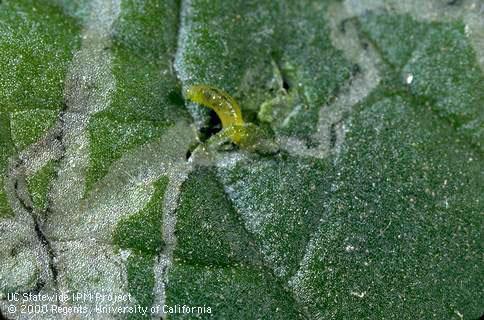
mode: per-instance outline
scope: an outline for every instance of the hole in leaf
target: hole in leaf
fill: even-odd
[[[191,156],[193,152],[197,147],[199,144],[199,142],[197,142],[190,144],[188,147],[188,149],[185,156],[186,157],[186,161],[187,159],[188,161]]]
[[[344,34],[346,33],[346,31],[347,23],[352,19],[350,18],[346,18],[342,20],[339,26],[339,31]]]
[[[187,161],[190,157],[192,153],[192,150],[188,149],[190,150],[187,150],[187,152],[185,156],[185,157]]]
[[[283,88],[287,91],[289,91],[290,87],[289,83],[288,82],[285,78],[284,76],[283,79],[283,84],[282,82]]]
[[[351,74],[354,76],[360,73],[361,71],[361,67],[357,64],[353,64],[351,68]]]
[[[332,123],[330,129],[330,148],[333,149],[335,147],[337,138],[336,129],[336,124]]]
[[[452,6],[456,5],[460,5],[462,1],[460,0],[451,0],[447,2],[447,5]]]
[[[222,128],[221,122],[220,120],[214,111],[210,111],[210,117],[208,125],[201,128],[200,129],[200,140],[203,142],[207,140],[213,135],[220,131]]]
[[[176,90],[172,90],[168,95],[168,98],[169,102],[175,105],[179,106],[183,106],[184,104],[184,100],[180,92]]]

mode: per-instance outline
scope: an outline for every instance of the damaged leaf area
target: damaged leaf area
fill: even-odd
[[[136,0],[0,0],[0,319],[479,319],[482,315],[484,268],[482,251],[484,105],[484,5],[481,1],[311,0],[294,1]],[[241,147],[221,139],[224,133],[215,112],[184,98],[187,89],[197,85],[216,87],[236,99],[244,119],[278,147],[271,154]],[[69,291],[70,299],[15,301],[12,294],[53,297]],[[25,302],[47,312],[21,314]],[[103,293],[105,298],[88,298]]]

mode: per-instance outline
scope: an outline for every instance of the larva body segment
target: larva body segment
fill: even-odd
[[[195,85],[188,88],[186,92],[187,99],[214,110],[221,121],[223,128],[234,143],[239,144],[243,144],[247,133],[245,129],[245,124],[241,112],[240,107],[233,97],[224,91],[214,87],[206,85]]]
[[[210,108],[214,110],[220,119],[224,128],[227,128],[234,125],[243,125],[244,123],[238,102],[228,94],[222,90],[208,85],[194,85],[187,89],[187,97],[194,102]]]
[[[232,142],[245,149],[253,152],[257,152],[263,154],[272,154],[278,152],[279,146],[271,140],[267,138],[263,131],[253,124],[244,122],[240,108],[237,102],[227,93],[217,88],[206,85],[195,85],[188,88],[185,93],[187,98],[194,102],[214,110],[221,121],[223,129],[219,137],[228,137]]]

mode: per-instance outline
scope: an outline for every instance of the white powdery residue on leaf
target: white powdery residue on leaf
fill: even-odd
[[[154,265],[155,275],[154,298],[156,303],[164,304],[164,280],[166,276],[167,269],[171,264],[172,255],[176,242],[174,231],[176,220],[174,214],[181,185],[191,168],[185,160],[185,152],[194,138],[188,124],[184,123],[179,123],[167,130],[161,138],[138,147],[125,155],[111,166],[111,170],[96,186],[92,193],[80,203],[77,209],[71,213],[69,221],[60,217],[49,222],[57,228],[48,231],[57,238],[64,238],[65,242],[71,239],[85,239],[92,238],[104,243],[110,243],[112,233],[118,222],[123,218],[140,211],[148,202],[154,192],[153,184],[163,176],[168,178],[168,186],[164,196],[163,215],[163,235],[165,246],[160,258]]]
[[[266,263],[279,278],[288,278],[297,267],[298,260],[297,256],[301,256],[300,251],[300,242],[294,240],[300,231],[311,227],[304,226],[306,217],[310,215],[309,210],[304,208],[302,204],[309,191],[302,191],[304,180],[303,175],[298,174],[299,170],[308,172],[311,168],[303,161],[297,164],[297,170],[294,163],[290,167],[273,160],[257,160],[252,158],[238,163],[236,167],[229,169],[220,167],[217,173],[228,196],[237,212],[241,216],[246,230],[253,236]],[[290,185],[298,187],[286,189]]]
[[[329,227],[326,225],[330,222],[325,220],[320,220],[320,226],[312,235],[306,246],[304,255],[299,265],[299,269],[295,273],[288,281],[288,286],[294,293],[297,299],[302,305],[311,306],[320,303],[321,299],[325,300],[330,298],[321,296],[321,289],[314,285],[314,281],[322,281],[318,278],[332,278],[338,271],[329,251],[328,244],[334,243],[337,239],[342,227],[341,223],[336,221]],[[327,310],[325,314],[319,314],[315,315],[315,319],[327,319],[334,310]],[[336,284],[327,283],[328,287]],[[327,293],[331,292],[328,288]]]
[[[477,0],[468,6],[468,10],[466,10],[464,14],[465,30],[466,35],[469,37],[472,43],[473,47],[477,54],[476,55],[481,69],[484,74],[484,3],[480,2]]]
[[[173,263],[173,255],[177,241],[175,233],[176,221],[176,217],[175,213],[183,182],[187,179],[188,175],[193,168],[193,167],[188,164],[182,162],[182,165],[174,168],[170,175],[169,183],[164,197],[163,212],[163,238],[165,245],[161,254],[158,260],[154,265],[155,281],[153,292],[154,299],[153,306],[163,306],[166,302],[166,282],[168,278],[169,269]],[[163,309],[160,309],[158,316],[163,317]]]
[[[350,112],[353,106],[364,99],[371,92],[377,87],[380,82],[380,77],[376,66],[379,60],[378,54],[370,47],[366,50],[361,50],[361,43],[355,26],[347,23],[344,34],[339,29],[344,20],[348,19],[354,15],[353,11],[349,10],[343,5],[337,3],[330,5],[327,16],[331,30],[331,36],[332,44],[343,53],[348,60],[355,62],[360,66],[361,71],[354,76],[351,82],[342,89],[338,97],[331,104],[321,107],[319,115],[319,120],[316,132],[312,138],[320,144],[316,147],[308,147],[305,142],[293,137],[287,137],[279,138],[278,142],[281,146],[281,148],[295,155],[318,158],[325,158],[330,152],[334,152],[338,154],[344,141],[345,131],[345,125],[342,120],[344,114]],[[332,136],[336,137],[336,141],[332,142]]]
[[[48,254],[36,235],[35,228],[30,214],[22,209],[17,207],[17,203],[12,203],[12,208],[16,213],[15,217],[11,218],[4,218],[0,220],[0,309],[5,310],[13,302],[5,300],[4,292],[26,292],[31,290],[36,287],[37,283],[46,283],[43,291],[51,289],[52,284],[51,280],[52,276],[49,269]]]
[[[289,279],[288,284],[289,288],[294,292],[298,300],[304,304],[311,303],[311,294],[317,294],[317,292],[311,293],[312,287],[305,284],[305,280],[304,279],[306,270],[309,268],[309,265],[314,256],[316,249],[317,242],[321,231],[316,231],[313,236],[309,241],[306,247],[305,253],[303,258],[300,263],[300,266],[297,272]]]
[[[119,253],[121,260],[126,261],[127,261],[127,260],[132,253],[131,250],[123,249],[124,250],[119,250]]]
[[[191,19],[185,18],[192,15],[191,11],[193,10],[191,4],[191,0],[181,0],[180,17],[180,23],[178,37],[177,50],[176,52],[174,66],[177,74],[182,83],[189,82],[191,73],[190,70],[186,70],[187,65],[184,60],[184,55],[187,50],[193,45],[190,41],[190,37],[188,36],[191,31],[192,27],[191,23]]]
[[[240,179],[233,183],[224,179],[228,178],[223,174],[223,170],[219,170],[218,173],[224,183],[223,183],[225,191],[228,195],[235,205],[235,207],[243,217],[247,228],[251,233],[260,234],[264,231],[264,226],[272,221],[273,216],[277,214],[274,210],[273,204],[264,205],[257,209],[250,204],[254,202],[252,190],[257,190],[259,187],[253,182],[242,179]],[[263,164],[259,166],[247,166],[252,171],[250,176],[258,176],[264,173],[266,164]],[[270,190],[263,190],[262,193],[266,192],[270,193]],[[263,197],[265,196],[259,193],[258,196]],[[224,166],[218,166],[221,168]]]
[[[127,297],[128,291],[128,285],[126,269],[124,263],[121,253],[115,254],[115,248],[110,244],[90,239],[85,239],[81,240],[52,242],[53,249],[57,254],[55,259],[56,267],[59,271],[58,278],[59,292],[69,292],[77,294],[86,294],[83,297],[60,302],[61,306],[67,307],[71,306],[87,307],[87,313],[82,313],[82,319],[94,319],[99,318],[102,314],[96,311],[96,307],[121,307],[134,306],[135,301],[114,301],[108,297],[121,296]],[[105,298],[95,297],[96,293],[98,295],[104,295]],[[90,299],[89,294],[94,295],[94,297]]]
[[[0,219],[0,292],[29,292],[42,285],[38,293],[45,294],[51,294],[57,290],[51,265],[49,250],[41,237],[42,230],[37,215],[33,210],[33,203],[28,194],[25,175],[26,169],[23,163],[15,157],[9,159],[3,185],[4,189],[14,216]],[[22,300],[14,302],[3,299],[0,303],[0,309],[6,310],[9,305],[15,305],[19,311],[22,307]]]
[[[431,20],[435,21],[452,20],[460,16],[464,11],[468,10],[467,6],[452,6],[446,5],[442,0],[428,0],[424,2],[417,0],[397,1],[399,0],[345,0],[344,4],[348,11],[354,16],[361,16],[370,11],[384,11],[402,14],[406,13],[423,20]]]
[[[244,161],[242,160],[247,159],[242,153],[238,152],[234,152],[220,157],[216,162],[216,166],[223,169],[230,170],[234,168],[236,168],[235,167],[239,161]]]
[[[112,27],[120,12],[120,1],[96,0],[91,5],[91,12],[82,35],[83,40],[79,51],[75,54],[67,76],[64,93],[67,109],[61,119],[65,155],[60,167],[58,177],[53,185],[51,195],[53,211],[65,214],[75,207],[85,193],[85,175],[89,161],[89,140],[87,130],[89,119],[96,113],[108,107],[111,102],[111,96],[116,86],[114,76],[111,71],[112,59],[112,53],[104,48],[110,45]]]
[[[86,129],[90,116],[110,105],[111,93],[115,87],[115,81],[111,71],[111,53],[104,48],[109,45],[113,22],[117,19],[120,8],[120,1],[115,0],[111,1],[95,0],[90,5],[90,15],[83,28],[81,47],[74,55],[69,68],[64,90],[66,109],[58,123],[46,135],[59,138],[43,139],[29,148],[21,155],[32,173],[41,166],[39,159],[44,162],[54,156],[58,159],[60,150],[64,152],[57,178],[53,184],[50,194],[51,208],[47,221],[42,221],[42,234],[50,244],[52,259],[50,268],[57,271],[54,288],[46,287],[51,294],[72,289],[76,290],[84,287],[91,292],[96,290],[95,285],[113,293],[126,293],[126,277],[121,275],[124,271],[120,262],[116,263],[113,250],[105,245],[89,240],[75,242],[55,241],[56,235],[65,234],[67,230],[60,221],[71,223],[68,219],[78,207],[84,192],[84,179],[85,169],[88,163],[88,141]],[[70,306],[70,301],[58,301],[59,306]],[[93,268],[93,261],[97,262]]]
[[[167,177],[170,183],[182,180],[184,174],[189,167],[185,160],[185,153],[193,138],[188,124],[182,122],[167,129],[164,135],[152,142],[144,144],[125,154],[118,160],[111,165],[110,170],[96,185],[90,193],[70,210],[70,217],[69,221],[60,216],[51,216],[48,231],[58,239],[66,240],[93,237],[110,241],[112,232],[120,219],[135,213],[142,209],[150,199],[154,191],[153,184],[163,176]]]
[[[350,22],[346,22],[344,32],[340,30],[340,26],[344,21],[353,16],[352,11],[340,4],[335,3],[329,6],[327,17],[331,31],[331,38],[332,44],[344,54],[347,59],[358,64],[360,71],[355,75],[350,83],[344,87],[334,101],[328,105],[324,106],[320,109],[317,131],[312,138],[320,143],[317,148],[309,148],[305,149],[300,147],[293,150],[300,153],[298,154],[322,158],[328,155],[331,151],[338,154],[344,141],[345,131],[345,125],[342,121],[343,115],[351,111],[353,106],[364,99],[377,87],[380,82],[380,78],[377,66],[380,57],[370,45],[366,50],[361,50],[361,42],[356,27]],[[299,144],[288,141],[288,146],[296,146]],[[335,138],[335,142],[331,140]]]

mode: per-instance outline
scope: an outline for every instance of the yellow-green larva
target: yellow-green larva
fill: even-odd
[[[194,102],[207,107],[215,111],[217,115],[220,119],[223,127],[230,139],[236,144],[243,144],[245,135],[244,132],[245,123],[242,117],[240,107],[236,101],[229,94],[222,90],[208,85],[195,85],[188,88],[186,92],[187,98]]]
[[[238,103],[229,94],[224,91],[214,87],[206,85],[195,85],[188,88],[186,92],[189,99],[197,103],[210,108],[214,110],[220,119],[224,128],[235,125],[243,125],[244,123]]]
[[[229,94],[222,90],[208,85],[193,85],[186,90],[186,97],[192,101],[209,108],[215,111],[217,115],[220,119],[223,127],[223,134],[227,136],[232,142],[244,148],[262,151],[265,153],[270,153],[277,149],[273,142],[262,142],[267,140],[261,130],[254,124],[244,122],[239,104]]]

